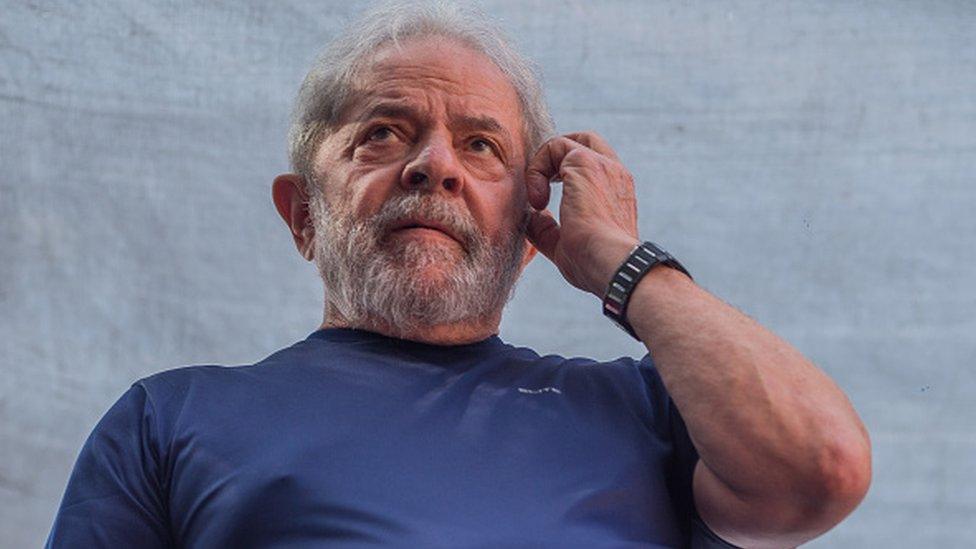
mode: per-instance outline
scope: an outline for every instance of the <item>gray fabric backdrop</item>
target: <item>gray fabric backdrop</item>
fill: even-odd
[[[549,97],[560,131],[595,129],[611,142],[637,178],[642,236],[661,242],[685,262],[700,284],[785,337],[832,375],[850,396],[871,430],[875,453],[875,480],[867,500],[850,519],[811,547],[960,547],[976,545],[974,366],[976,355],[976,187],[976,4],[962,1],[786,2],[533,1],[484,3],[543,69]],[[290,100],[319,47],[362,8],[342,2],[117,2],[0,2],[0,444],[0,544],[11,547],[39,546],[46,535],[76,454],[95,422],[137,377],[189,363],[250,363],[307,335],[319,323],[322,291],[313,267],[299,258],[270,201],[270,179],[286,169],[284,142]],[[547,352],[603,358],[642,354],[642,349],[601,317],[597,300],[572,289],[541,256],[530,267],[504,320],[502,337]]]

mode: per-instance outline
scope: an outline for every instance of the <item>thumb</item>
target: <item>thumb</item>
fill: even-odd
[[[560,228],[558,223],[552,214],[548,209],[537,211],[533,209],[529,213],[529,222],[526,230],[526,234],[532,244],[550,260],[554,262],[554,255],[556,246],[560,236]]]

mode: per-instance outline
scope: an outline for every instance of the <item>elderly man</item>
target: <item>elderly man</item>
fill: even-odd
[[[301,255],[317,264],[326,288],[324,322],[309,337],[251,366],[195,366],[166,371],[137,381],[96,426],[79,456],[47,545],[55,547],[295,547],[389,545],[409,547],[554,547],[795,546],[832,528],[862,500],[870,479],[869,437],[847,399],[831,380],[789,345],[697,286],[677,259],[638,238],[633,182],[612,149],[592,132],[555,137],[533,72],[491,26],[454,8],[441,5],[373,13],[334,43],[302,84],[292,134],[293,173],[276,178],[272,195]],[[500,316],[520,272],[539,250],[572,285],[603,300],[605,313],[647,346],[647,356],[606,362],[547,356],[506,344],[497,336]],[[559,222],[547,210],[551,180],[564,182]]]

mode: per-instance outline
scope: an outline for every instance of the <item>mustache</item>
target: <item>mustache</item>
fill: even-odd
[[[375,215],[370,218],[369,225],[380,235],[390,232],[396,223],[405,218],[412,217],[418,217],[444,225],[460,238],[465,248],[469,250],[474,246],[478,246],[483,242],[484,238],[471,216],[458,210],[442,200],[428,194],[409,194],[390,198]]]

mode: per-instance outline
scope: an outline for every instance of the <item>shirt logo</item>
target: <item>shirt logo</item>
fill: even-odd
[[[518,387],[518,392],[525,394],[536,394],[549,393],[562,394],[560,390],[554,387],[549,386],[538,389],[527,389],[529,388]]]

